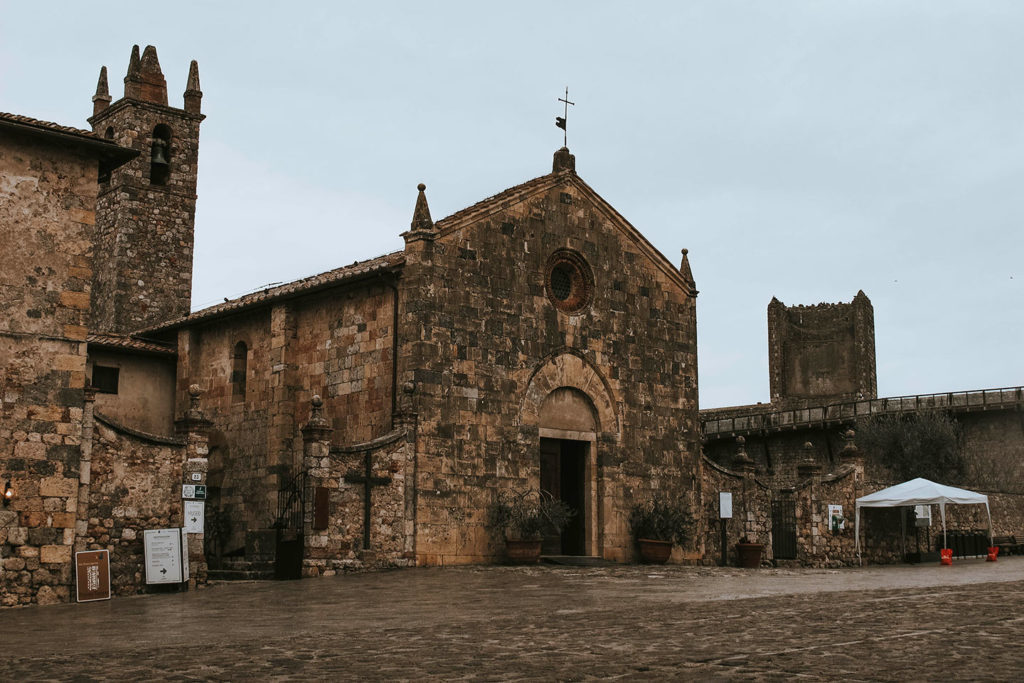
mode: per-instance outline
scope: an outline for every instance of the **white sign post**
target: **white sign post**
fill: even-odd
[[[720,519],[730,519],[733,517],[732,504],[732,492],[720,492]]]
[[[168,529],[144,530],[144,550],[147,584],[180,583],[187,578],[187,568],[183,573],[182,560],[183,536],[181,528]]]
[[[186,500],[184,503],[184,510],[185,522],[184,527],[185,533],[198,534],[204,533],[204,511],[205,505],[204,501]]]

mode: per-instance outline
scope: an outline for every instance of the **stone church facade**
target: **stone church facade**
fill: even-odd
[[[829,528],[828,504],[851,511],[855,497],[889,484],[884,469],[860,455],[850,428],[860,418],[909,404],[876,397],[873,309],[862,291],[850,303],[789,307],[774,299],[768,309],[771,403],[698,412],[696,289],[686,251],[673,263],[580,177],[568,148],[555,151],[550,171],[435,222],[420,184],[401,250],[191,312],[191,281],[202,95],[197,64],[191,63],[181,107],[171,105],[155,48],[133,48],[121,97],[114,101],[102,68],[88,131],[0,113],[0,225],[7,248],[0,263],[0,606],[75,600],[74,552],[109,550],[113,592],[122,595],[146,590],[143,533],[187,526],[186,507],[201,503],[206,519],[186,537],[191,586],[218,577],[316,576],[370,568],[501,562],[504,558],[503,533],[489,524],[488,511],[502,492],[542,489],[563,500],[578,513],[563,534],[545,540],[545,553],[632,562],[635,550],[628,523],[631,508],[658,494],[682,502],[694,518],[692,539],[674,550],[674,562],[734,562],[731,547],[743,537],[766,545],[765,559],[821,565],[854,563],[852,533]],[[930,405],[961,414],[972,448],[1020,453],[1022,390],[930,396]],[[880,540],[865,553],[876,562],[900,558],[889,518],[865,522]],[[993,509],[1008,534],[1024,519],[1019,498],[998,499]],[[721,493],[732,493],[734,515],[721,522]],[[192,486],[206,487],[206,499],[185,499]]]
[[[0,435],[0,472],[11,491],[0,528],[0,586],[4,605],[73,599],[73,551],[109,549],[115,594],[144,590],[143,531],[184,525],[183,483],[207,486],[205,532],[188,535],[193,583],[205,580],[208,566],[227,575],[323,574],[368,567],[494,562],[503,560],[503,534],[489,526],[487,512],[499,491],[544,488],[577,509],[575,521],[561,537],[548,540],[547,552],[628,561],[634,556],[627,520],[631,506],[658,492],[698,505],[701,476],[696,357],[696,291],[686,255],[673,264],[579,177],[568,149],[556,151],[550,171],[435,223],[420,185],[402,250],[189,313],[202,92],[194,61],[181,107],[170,105],[155,48],[133,49],[121,98],[112,99],[104,67],[93,100],[92,131],[63,130],[84,149],[74,152],[80,208],[50,224],[59,239],[75,239],[77,254],[51,300],[10,317],[1,362],[5,414]],[[5,169],[23,155],[42,161],[56,156],[58,146],[38,135],[59,136],[55,125],[25,119],[3,142]],[[54,273],[67,250],[49,239],[26,245],[21,260]],[[52,394],[34,395],[24,368],[56,363],[52,343],[65,344]],[[36,193],[44,174],[4,201],[43,221],[37,205],[70,205]],[[5,262],[5,301],[10,311],[39,281]],[[60,319],[56,332],[33,322],[34,310]],[[698,548],[676,549],[693,560]]]

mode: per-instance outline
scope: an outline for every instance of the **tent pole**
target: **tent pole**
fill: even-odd
[[[948,549],[946,526],[945,513],[944,514],[945,503],[940,502],[940,513],[943,529],[943,549]]]
[[[901,514],[901,548],[904,560],[906,559],[905,536],[906,538],[906,522],[907,510],[906,506],[900,506]]]
[[[990,510],[988,500],[985,503],[986,508],[986,512],[988,519],[989,534],[990,544],[989,542],[990,547],[994,545],[992,524]]]

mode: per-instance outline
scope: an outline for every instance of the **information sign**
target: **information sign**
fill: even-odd
[[[720,519],[730,519],[733,517],[732,506],[732,492],[720,492]]]
[[[199,534],[204,533],[204,511],[205,503],[202,501],[186,500],[184,503],[184,510],[185,520],[184,529],[186,533]]]
[[[144,549],[146,572],[146,584],[179,583],[187,579],[187,574],[183,575],[182,566],[182,529],[172,529],[144,530]]]
[[[204,500],[206,499],[207,489],[206,485],[182,484],[182,499],[193,499]]]
[[[77,602],[81,602],[110,599],[111,593],[109,557],[109,551],[105,550],[77,552],[75,556],[76,591]]]

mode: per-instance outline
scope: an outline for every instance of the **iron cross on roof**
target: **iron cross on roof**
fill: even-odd
[[[569,105],[574,105],[575,103],[568,100],[568,87],[565,88],[565,98],[558,98],[559,101],[564,103],[564,112],[563,117],[556,117],[556,127],[563,129],[563,143],[566,148],[567,146],[567,109]]]

